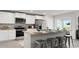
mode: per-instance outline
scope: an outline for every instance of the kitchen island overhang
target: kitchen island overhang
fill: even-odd
[[[33,46],[31,46],[33,41],[42,39],[45,40],[49,38],[54,38],[58,36],[64,36],[66,33],[66,31],[62,31],[52,32],[48,32],[44,33],[40,32],[30,33],[26,31],[24,33],[24,47],[27,48],[31,48]]]

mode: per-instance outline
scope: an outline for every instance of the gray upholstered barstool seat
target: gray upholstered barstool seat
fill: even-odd
[[[36,40],[38,43],[40,47],[41,48],[45,48],[46,47],[45,43],[46,41],[42,39],[38,40]]]
[[[47,44],[47,48],[55,48],[55,39],[57,38],[49,38],[45,41],[47,41],[46,46]]]
[[[62,48],[62,41],[61,36],[57,36],[56,38],[58,39],[58,47],[61,48]]]
[[[66,41],[66,40],[64,36],[59,36],[55,38],[59,39],[58,40],[58,47],[61,48],[66,48],[66,43],[65,45]]]

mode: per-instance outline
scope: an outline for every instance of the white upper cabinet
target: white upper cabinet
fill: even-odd
[[[14,16],[15,14],[15,18],[26,18],[26,14],[22,13],[15,13]]]
[[[35,24],[35,16],[30,15],[26,15],[26,24]]]
[[[44,20],[44,16],[35,16],[35,19],[40,19]]]
[[[4,12],[0,12],[0,23],[4,23],[13,24],[15,23],[14,16],[14,14],[12,13]]]

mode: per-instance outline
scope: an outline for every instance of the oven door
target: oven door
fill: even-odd
[[[16,37],[19,37],[24,36],[24,32],[22,31],[16,31]]]

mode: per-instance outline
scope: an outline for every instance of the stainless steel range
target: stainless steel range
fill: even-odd
[[[14,27],[16,30],[16,39],[19,38],[17,39],[24,37],[24,32],[22,32],[26,29],[25,28],[26,19],[22,18],[15,18],[15,27]]]
[[[17,26],[16,28],[15,26],[16,32],[16,37],[24,36],[24,32],[22,32],[26,29],[25,28],[21,26]]]

